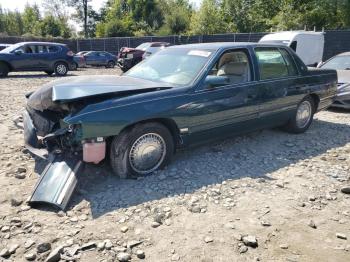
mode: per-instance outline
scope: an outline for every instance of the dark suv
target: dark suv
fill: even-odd
[[[65,44],[42,42],[22,42],[10,46],[0,51],[0,77],[6,77],[9,72],[18,71],[44,71],[49,75],[54,73],[59,76],[64,76],[73,66],[73,53]]]

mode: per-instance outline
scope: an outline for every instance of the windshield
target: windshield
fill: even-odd
[[[13,51],[19,47],[23,45],[24,44],[17,43],[19,44],[14,44],[0,51],[0,53],[9,53]]]
[[[328,61],[320,67],[322,68],[329,69],[342,70],[346,70],[350,69],[350,55],[343,55],[339,56],[336,56]]]
[[[190,84],[196,77],[207,62],[212,54],[212,50],[202,50],[183,48],[171,48],[162,50],[151,56],[128,71],[125,75],[138,78],[160,82],[162,82],[178,86],[184,86]]]
[[[141,44],[134,49],[136,49],[143,50],[147,48],[152,44],[150,43],[145,43]]]

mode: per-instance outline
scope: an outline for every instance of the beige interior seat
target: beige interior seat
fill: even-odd
[[[231,52],[233,53],[228,53],[223,55],[220,60],[218,66],[218,70],[217,75],[220,76],[225,76],[229,78],[231,84],[237,83],[246,82],[250,80],[250,74],[249,63],[245,61],[237,61],[237,52]]]

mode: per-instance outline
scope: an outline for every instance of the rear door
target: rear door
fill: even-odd
[[[37,45],[36,48],[36,58],[38,61],[38,67],[41,69],[46,69],[49,67],[50,63],[50,56],[49,52],[48,47],[47,45]]]
[[[259,108],[259,116],[263,127],[274,126],[285,123],[293,113],[298,103],[302,98],[302,91],[305,87],[299,71],[292,56],[287,49],[280,47],[256,47],[255,52],[257,61],[259,76],[259,86],[261,101]]]

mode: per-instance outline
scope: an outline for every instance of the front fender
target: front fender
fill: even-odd
[[[80,112],[73,116],[69,116],[64,119],[64,122],[68,124],[80,124],[82,128],[82,139],[98,137],[105,137],[117,135],[126,127],[139,122],[151,119],[170,119],[178,125],[176,118],[176,106],[167,100],[159,100],[155,102],[145,102],[121,106],[114,106],[107,104],[109,103],[104,104],[104,108],[101,108],[99,104],[93,105],[89,105]]]

